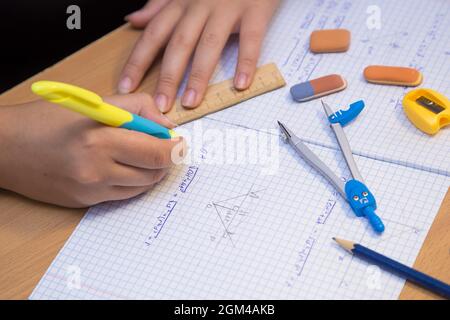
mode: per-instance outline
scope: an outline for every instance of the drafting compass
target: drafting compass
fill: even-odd
[[[289,143],[300,156],[321,174],[336,188],[341,195],[349,204],[356,216],[361,217],[366,217],[375,231],[379,233],[383,232],[385,228],[383,223],[380,218],[375,212],[377,207],[375,199],[373,195],[364,183],[361,175],[358,169],[352,154],[349,143],[343,130],[343,126],[355,119],[365,106],[362,100],[351,104],[349,110],[343,110],[333,113],[330,107],[322,101],[323,107],[331,127],[335,135],[352,177],[352,179],[344,182],[323,162],[289,129],[282,123],[278,121],[280,129],[284,136],[286,142]]]

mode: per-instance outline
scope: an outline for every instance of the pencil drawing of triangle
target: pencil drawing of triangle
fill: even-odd
[[[232,237],[236,233],[239,226],[244,223],[247,217],[251,214],[249,202],[260,198],[260,193],[266,189],[261,189],[253,191],[253,184],[249,191],[243,194],[217,201],[213,201],[211,204],[218,217],[221,227],[219,233],[219,238],[228,238],[231,244],[235,247]]]

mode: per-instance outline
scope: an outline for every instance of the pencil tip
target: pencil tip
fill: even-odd
[[[352,251],[354,248],[354,243],[352,241],[341,239],[334,237],[333,236],[333,240],[337,242],[338,244],[339,245],[348,251],[352,253]]]

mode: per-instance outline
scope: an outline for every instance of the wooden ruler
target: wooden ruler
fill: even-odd
[[[256,71],[253,83],[247,90],[239,91],[234,88],[232,79],[226,80],[219,83],[213,84],[208,87],[204,100],[196,109],[189,109],[182,107],[178,100],[172,109],[166,113],[170,120],[180,125],[200,118],[204,116],[224,109],[249,99],[282,87],[286,84],[280,72],[274,62],[260,67]]]

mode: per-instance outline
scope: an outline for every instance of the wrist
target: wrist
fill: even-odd
[[[0,106],[0,140],[1,150],[0,157],[2,157],[6,152],[5,147],[9,146],[8,142],[9,142],[11,134],[11,130],[13,115],[14,109],[13,111],[13,106]]]
[[[13,129],[15,121],[15,109],[19,106],[0,106],[0,188],[4,188],[8,189],[9,182],[11,179],[8,174],[10,165],[12,160],[13,146],[15,133]]]

